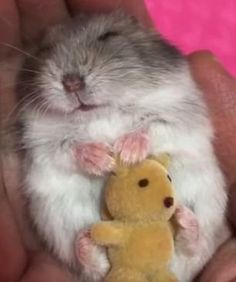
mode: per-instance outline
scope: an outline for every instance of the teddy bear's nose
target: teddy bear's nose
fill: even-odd
[[[173,207],[174,201],[173,197],[167,197],[164,199],[164,203],[165,207],[170,208],[172,205]]]

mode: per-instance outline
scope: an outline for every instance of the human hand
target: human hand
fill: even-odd
[[[235,160],[236,154],[236,119],[235,115],[236,103],[236,79],[230,76],[213,56],[206,52],[192,54],[189,58],[190,64],[194,77],[203,91],[207,102],[215,129],[216,136],[215,141],[215,148],[222,168],[227,178],[229,189],[229,218],[236,228],[236,164]],[[203,282],[236,282],[236,239],[231,239],[222,246],[204,270],[202,275],[198,281]]]
[[[123,7],[141,21],[147,25],[151,24],[142,0],[119,0],[115,1],[105,0],[70,0],[66,1],[60,0],[1,0],[0,7],[0,101],[0,107],[1,121],[4,121],[15,106],[14,83],[21,59],[21,50],[23,43],[33,40],[50,25],[62,21],[77,11],[108,11],[118,6]],[[1,229],[0,246],[0,281],[19,281],[23,282],[42,281],[73,282],[74,278],[55,261],[47,256],[37,244],[24,221],[22,214],[23,204],[20,200],[18,189],[20,181],[18,161],[14,155],[3,152],[3,158],[1,163],[0,202],[0,225]],[[189,58],[194,77],[202,88],[205,94],[217,132],[216,149],[220,160],[230,183],[236,182],[236,164],[235,160],[236,154],[235,146],[236,140],[236,119],[234,113],[236,106],[236,81],[228,75],[218,63],[208,54],[197,53]],[[202,282],[218,281],[213,277],[218,277],[222,270],[228,272],[227,268],[233,265],[236,269],[235,257],[236,249],[228,247],[224,249],[228,255],[229,260],[222,263],[225,267],[221,268],[214,266],[214,260],[209,268],[208,274],[203,275]],[[218,282],[228,282],[231,280],[223,279]],[[218,257],[222,258],[222,251],[218,253]],[[236,280],[236,273],[231,276]]]

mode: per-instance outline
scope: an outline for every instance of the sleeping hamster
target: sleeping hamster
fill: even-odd
[[[230,235],[225,220],[226,196],[224,179],[218,165],[212,146],[213,131],[203,99],[191,76],[186,60],[177,49],[169,44],[159,35],[152,31],[145,30],[136,20],[120,12],[114,12],[109,14],[89,15],[81,15],[51,29],[35,49],[34,57],[27,57],[19,78],[18,96],[25,101],[19,120],[22,126],[22,142],[24,150],[24,192],[28,200],[30,217],[39,236],[54,255],[72,269],[82,273],[83,279],[87,281],[98,281],[107,270],[109,266],[103,251],[95,248],[92,254],[93,265],[97,266],[94,271],[81,265],[76,257],[75,240],[79,233],[100,219],[100,210],[102,191],[107,173],[112,170],[114,163],[111,153],[118,152],[126,163],[134,163],[143,159],[149,154],[169,153],[171,157],[170,174],[177,191],[178,201],[185,206],[191,208],[200,226],[188,237],[185,229],[179,231],[176,240],[176,254],[171,266],[180,282],[189,282],[199,272],[218,247]],[[194,233],[198,234],[199,240],[196,252],[191,257],[185,249],[195,244]],[[25,72],[24,68],[32,71]]]

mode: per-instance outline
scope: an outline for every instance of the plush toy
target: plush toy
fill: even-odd
[[[105,191],[105,199],[106,207],[113,220],[105,221],[96,224],[91,227],[91,238],[99,245],[108,247],[108,256],[112,267],[105,280],[107,282],[142,282],[148,281],[153,282],[175,282],[177,281],[173,274],[168,270],[168,265],[172,257],[174,250],[173,235],[170,220],[175,211],[176,205],[175,197],[170,178],[166,168],[167,162],[167,155],[158,161],[151,158],[143,161],[143,162],[132,167],[126,167],[118,164],[115,172],[109,179]]]

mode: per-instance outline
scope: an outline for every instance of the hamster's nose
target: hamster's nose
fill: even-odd
[[[68,75],[64,75],[62,82],[63,85],[65,90],[69,93],[76,92],[84,89],[85,87],[85,83],[83,78],[76,74],[66,74]]]

